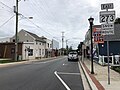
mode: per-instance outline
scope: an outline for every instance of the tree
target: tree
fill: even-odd
[[[116,18],[114,24],[120,24],[120,18],[118,18],[120,17]]]
[[[80,54],[81,56],[82,52],[82,48],[83,42],[80,42],[79,46],[78,44],[78,49],[77,50],[78,54]]]
[[[68,52],[72,51],[73,50],[71,45],[69,49],[68,47]]]

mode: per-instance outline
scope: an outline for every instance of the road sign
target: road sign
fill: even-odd
[[[115,21],[115,11],[101,11],[100,14],[100,23],[111,23]]]
[[[101,10],[108,9],[113,9],[114,7],[113,8],[113,3],[109,3],[105,4],[101,4]]]
[[[113,35],[114,34],[114,30],[103,30],[101,31],[102,35]]]
[[[101,24],[102,31],[104,29],[105,30],[109,30],[114,29],[114,24],[113,23],[110,23],[106,24]]]
[[[101,28],[94,28],[93,32],[94,40],[95,43],[104,43],[104,36],[102,35]]]
[[[108,23],[106,24],[114,22],[115,18],[115,11],[108,11],[108,9],[113,9],[113,3],[109,3],[107,4],[102,4],[101,7],[102,10],[106,9],[106,11],[104,11],[100,12],[100,23]],[[109,60],[110,62],[109,57],[109,41],[107,41],[107,53],[108,67],[108,84],[110,84],[110,67]],[[101,31],[105,33],[103,34],[108,35],[115,33],[114,32],[114,30],[112,30],[109,29],[109,30],[102,31],[104,30]],[[103,25],[103,27],[107,29],[108,28],[113,27],[110,25],[111,26],[107,25]]]
[[[102,34],[105,35],[114,34],[114,24],[113,23],[110,23],[106,24],[101,24],[101,26]]]

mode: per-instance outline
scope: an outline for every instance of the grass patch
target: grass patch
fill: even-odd
[[[17,61],[9,59],[3,59],[5,58],[1,59],[0,60],[0,64],[9,63],[16,62],[20,62],[25,61],[27,60],[19,60]]]
[[[1,65],[2,64],[5,63],[9,63],[14,62],[16,61],[10,60],[0,60]]]
[[[114,66],[110,68],[114,70],[119,73],[120,73],[120,66],[116,66],[114,67]]]

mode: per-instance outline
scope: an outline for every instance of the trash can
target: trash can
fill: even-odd
[[[18,58],[18,60],[22,60],[22,55],[19,55]]]

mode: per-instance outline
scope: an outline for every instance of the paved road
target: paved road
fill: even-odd
[[[74,90],[84,90],[79,70],[78,63],[79,62],[68,62],[66,57],[62,57],[64,58],[61,58],[54,60],[39,62],[27,62],[23,64],[6,67],[4,67],[0,68],[0,90],[66,90],[66,87],[69,90],[69,89]]]

